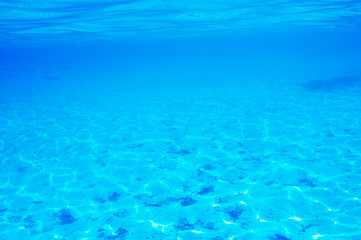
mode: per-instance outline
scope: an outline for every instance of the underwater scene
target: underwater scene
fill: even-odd
[[[0,5],[0,240],[310,240],[361,240],[361,2],[349,0],[304,0],[300,1],[282,0],[105,0],[52,0],[1,0]]]

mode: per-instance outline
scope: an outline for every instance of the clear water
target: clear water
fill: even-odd
[[[361,4],[357,1],[164,1],[19,1],[0,1],[0,239],[124,240],[147,239],[254,240],[361,239]]]

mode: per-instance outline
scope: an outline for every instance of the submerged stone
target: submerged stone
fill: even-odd
[[[103,229],[105,228],[98,229],[99,234],[97,237],[98,239],[109,240],[122,240],[126,239],[127,235],[128,235],[129,231],[123,228],[119,227],[118,228],[115,232],[108,230],[112,228]]]
[[[211,192],[214,192],[214,187],[212,186],[208,187],[205,187],[201,189],[202,190],[197,193],[200,195],[205,195]]]
[[[189,197],[185,197],[187,198],[183,198],[181,202],[181,205],[184,206],[189,206],[195,204],[197,201],[196,200]]]
[[[27,228],[32,228],[34,227],[36,222],[34,218],[33,220],[33,216],[30,215],[28,216],[23,220],[24,222],[24,227]]]
[[[194,223],[197,225],[203,228],[210,230],[214,230],[215,228],[215,224],[214,222],[210,222],[209,220],[209,222],[199,219]]]
[[[270,238],[268,239],[273,240],[290,240],[292,239],[283,236],[279,234],[275,234],[274,236],[270,236]]]
[[[69,209],[63,209],[56,213],[54,213],[54,216],[57,220],[58,224],[63,225],[71,224],[75,222],[76,220],[71,214]]]
[[[240,217],[242,215],[243,209],[238,205],[236,206],[226,208],[225,213],[227,213],[232,220],[233,221],[237,221]]]
[[[177,225],[175,227],[176,229],[181,231],[192,230],[194,227],[194,225],[190,223],[189,222],[186,218],[180,218]]]
[[[118,200],[120,198],[121,194],[116,192],[115,192],[110,196],[109,196],[108,200],[112,202],[114,202]]]

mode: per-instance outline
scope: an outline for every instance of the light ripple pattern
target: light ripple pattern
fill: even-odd
[[[254,1],[214,0],[203,1],[199,0],[188,1],[166,0],[131,0],[109,1],[73,1],[65,0],[43,1],[38,0],[32,1],[2,1],[0,3],[0,37],[2,41],[35,41],[58,41],[62,39],[69,39],[78,41],[104,39],[113,39],[135,37],[163,37],[206,36],[220,34],[240,34],[259,30],[288,31],[295,28],[338,29],[359,29],[361,25],[360,17],[361,5],[360,1],[335,1],[331,0],[319,1],[292,1],[272,0],[268,1],[258,0]]]

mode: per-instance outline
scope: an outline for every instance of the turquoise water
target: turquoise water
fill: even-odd
[[[0,239],[114,240],[162,239],[167,240],[315,240],[360,240],[361,234],[361,4],[356,1],[143,1],[24,1],[0,1]]]

